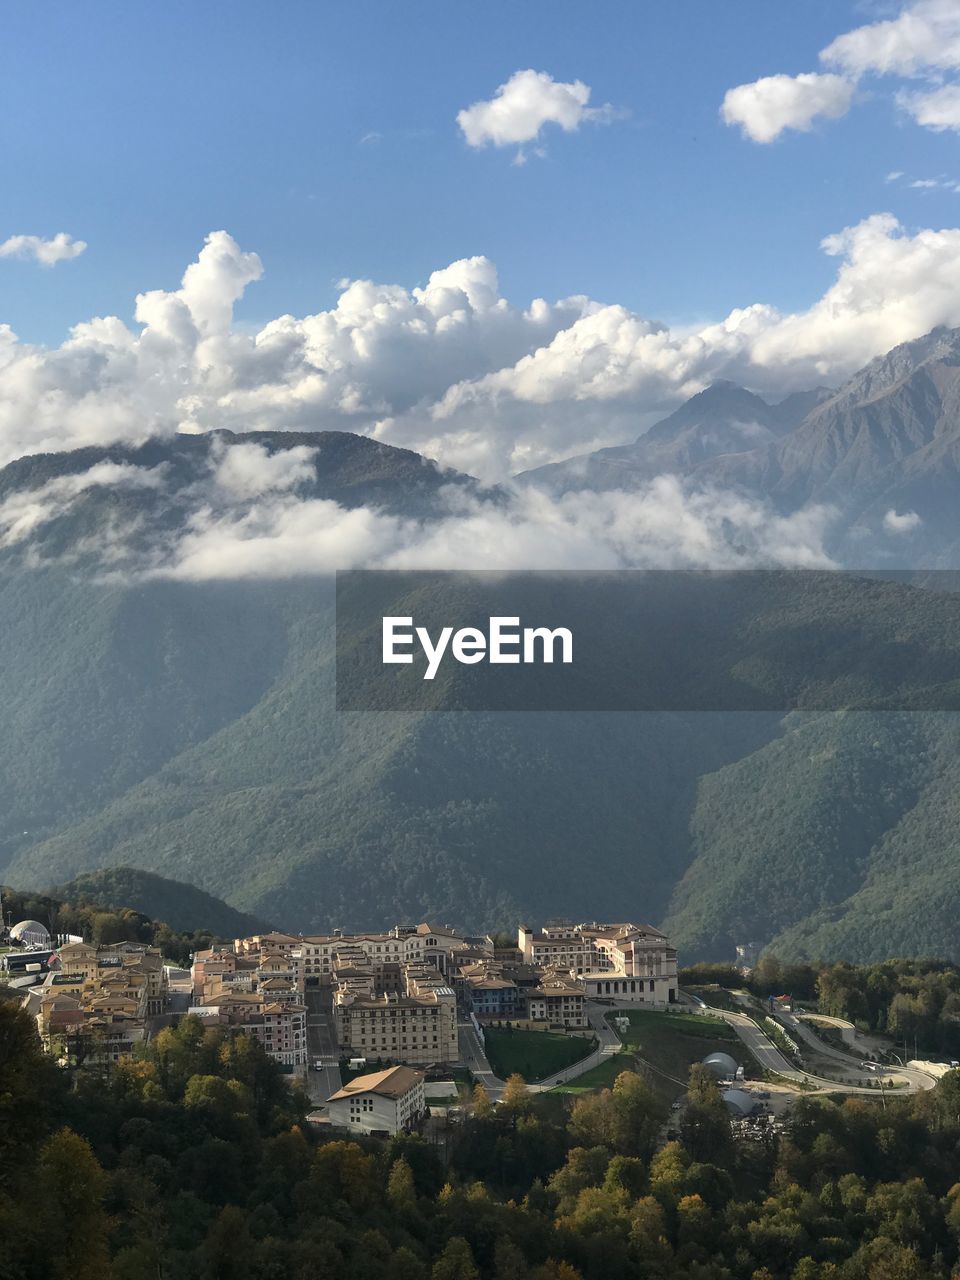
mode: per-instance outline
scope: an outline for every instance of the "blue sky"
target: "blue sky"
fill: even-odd
[[[807,306],[825,291],[837,267],[818,247],[821,238],[881,210],[892,210],[907,227],[952,227],[960,224],[960,193],[884,182],[897,169],[912,177],[959,176],[956,132],[923,130],[899,109],[890,94],[865,84],[850,114],[759,146],[719,120],[719,107],[728,88],[774,73],[794,75],[817,67],[817,53],[839,34],[899,9],[817,0],[795,6],[759,0],[576,4],[560,0],[329,4],[177,3],[11,3],[5,6],[0,62],[0,235],[70,233],[90,246],[82,256],[46,271],[32,261],[0,260],[0,315],[25,341],[58,343],[70,325],[97,313],[132,318],[134,294],[146,288],[174,288],[208,232],[222,227],[263,260],[264,274],[237,306],[237,319],[253,326],[284,312],[302,315],[332,305],[342,276],[414,285],[451,260],[482,253],[497,263],[502,293],[518,305],[580,293],[677,325],[723,317],[731,308],[762,300],[788,311]],[[467,146],[455,115],[527,66],[592,87],[592,102],[622,109],[625,118],[567,133],[548,125],[542,135],[546,155],[515,166],[510,148]]]

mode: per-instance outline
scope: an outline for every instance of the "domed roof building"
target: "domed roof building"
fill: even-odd
[[[49,947],[51,942],[51,937],[48,929],[41,923],[35,920],[28,919],[19,922],[10,929],[10,938],[27,946]]]
[[[751,1115],[757,1105],[754,1098],[744,1090],[736,1089],[728,1089],[721,1093],[722,1100],[734,1116],[742,1117]]]
[[[734,1079],[739,1066],[729,1054],[721,1052],[717,1052],[706,1057],[701,1064],[708,1069],[717,1079]]]

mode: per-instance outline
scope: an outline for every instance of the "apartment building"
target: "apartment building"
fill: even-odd
[[[362,954],[385,970],[411,964],[430,962],[445,975],[451,973],[457,959],[467,953],[493,951],[489,939],[467,939],[449,927],[422,923],[418,925],[397,925],[385,932],[345,934],[340,929],[324,935],[309,935],[298,938],[275,934],[239,941],[236,945],[238,951],[260,949],[266,944],[276,947],[282,940],[283,950],[298,953],[306,986],[332,983],[335,969],[345,965],[351,955]]]
[[[417,1064],[449,1063],[459,1060],[456,994],[431,963],[403,967],[403,990],[382,990],[377,987],[371,965],[366,971],[357,968],[338,974],[333,998],[334,1016],[339,1046],[345,1055]]]
[[[385,1132],[393,1135],[415,1127],[426,1110],[422,1074],[405,1066],[397,1066],[380,1072],[359,1076],[345,1085],[327,1100],[327,1109],[331,1122],[355,1133]]]
[[[677,957],[666,936],[651,925],[627,923],[604,924],[600,923],[574,924],[565,921],[549,923],[540,931],[521,924],[518,934],[518,945],[526,962],[568,973],[580,981],[586,994],[592,998],[610,998],[632,1003],[661,1004],[675,1003],[677,996]]]
[[[585,1006],[585,991],[583,986],[571,977],[548,971],[539,986],[526,992],[527,1018],[532,1021],[546,1023],[552,1027],[561,1027],[572,1030],[588,1027]]]
[[[168,1003],[168,980],[160,950],[133,942],[100,947],[81,942],[70,942],[59,949],[56,961],[58,968],[47,973],[43,984],[28,991],[24,1006],[35,1019],[41,1040],[48,1052],[76,1062],[111,1063],[130,1056],[147,1035],[147,1019],[165,1011]]]
[[[306,1069],[308,1058],[306,1008],[302,1001],[302,973],[297,948],[277,945],[286,935],[264,935],[262,948],[255,947],[252,939],[246,939],[240,952],[210,950],[196,953],[191,970],[194,1010],[202,1018],[236,1029],[257,1039],[269,1055],[287,1068]]]

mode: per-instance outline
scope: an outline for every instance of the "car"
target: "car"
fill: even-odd
[[[675,1100],[671,1105],[671,1110],[675,1111],[679,1111],[681,1109],[682,1105],[681,1101]]]

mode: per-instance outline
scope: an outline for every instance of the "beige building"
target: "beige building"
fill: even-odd
[[[383,1071],[358,1077],[345,1085],[327,1100],[327,1109],[331,1122],[356,1133],[384,1132],[396,1134],[415,1127],[426,1110],[422,1074],[405,1066],[397,1066]]]
[[[48,973],[42,986],[31,989],[24,1006],[36,1019],[38,1032],[47,1051],[76,1062],[111,1063],[130,1056],[147,1035],[147,1019],[163,1012],[168,1005],[168,978],[159,949],[131,942],[102,947],[74,941],[61,947],[58,953],[59,969]]]
[[[566,1029],[580,1029],[588,1026],[585,1008],[585,988],[575,979],[553,972],[547,972],[540,985],[526,991],[527,1015],[531,1021],[542,1021],[553,1027],[561,1026]]]
[[[554,922],[539,930],[521,924],[518,934],[518,945],[527,963],[563,971],[578,979],[588,997],[613,999],[640,1004],[664,1005],[677,1001],[677,954],[662,932],[649,925],[626,923],[615,924]]]
[[[343,978],[334,993],[334,1013],[339,1046],[343,1054],[375,1061],[382,1060],[420,1064],[455,1062],[459,1059],[456,998],[454,992],[431,966],[410,966],[405,970],[403,991],[380,991],[369,976],[352,974]]]
[[[306,1008],[302,1001],[301,975],[294,948],[276,948],[276,935],[270,935],[263,951],[248,944],[240,954],[220,951],[197,952],[192,967],[194,1011],[202,1017],[236,1029],[259,1040],[268,1054],[283,1065],[295,1069],[305,1069],[308,1061]]]
[[[483,940],[468,940],[449,927],[422,923],[415,926],[398,925],[387,932],[345,934],[339,930],[327,935],[304,936],[296,941],[302,960],[304,979],[308,985],[331,982],[340,957],[361,953],[372,963],[386,968],[428,962],[447,975],[452,974],[458,958],[469,952],[492,950]]]

